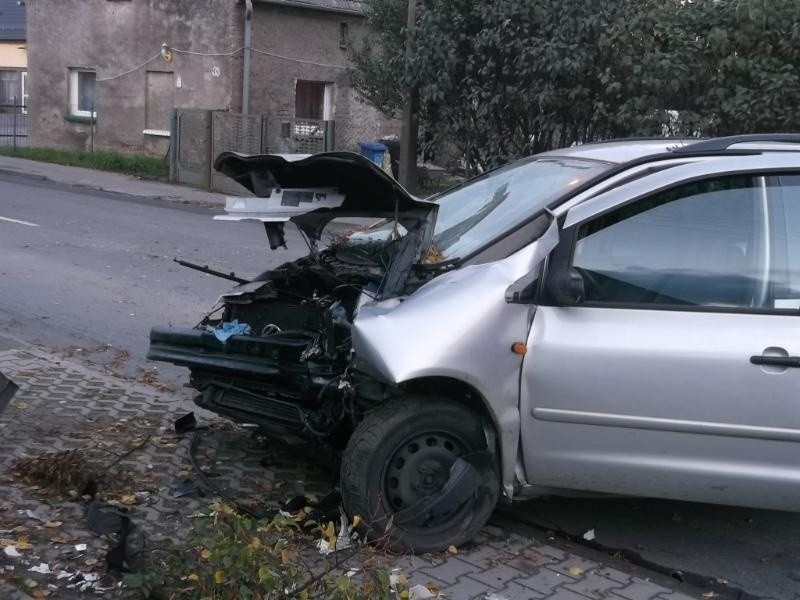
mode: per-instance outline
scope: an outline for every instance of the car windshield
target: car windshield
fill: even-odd
[[[596,161],[559,157],[534,157],[513,163],[479,176],[466,184],[440,196],[435,200],[439,207],[434,236],[434,248],[438,262],[464,258],[477,251],[487,244],[529,219],[555,199],[601,172],[610,168],[610,164]]]

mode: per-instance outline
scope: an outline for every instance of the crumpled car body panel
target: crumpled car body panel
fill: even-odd
[[[519,391],[522,356],[512,352],[512,344],[526,341],[535,306],[506,302],[506,290],[517,281],[536,272],[543,260],[558,242],[558,224],[554,219],[542,238],[503,260],[466,267],[439,276],[402,301],[395,299],[362,305],[353,323],[353,349],[358,360],[366,362],[387,381],[397,385],[428,377],[446,377],[466,383],[479,393],[492,417],[500,439],[503,459],[502,472],[506,494],[511,495],[520,432]]]

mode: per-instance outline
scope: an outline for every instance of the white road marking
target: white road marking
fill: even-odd
[[[4,217],[0,216],[0,221],[5,221],[19,224],[34,227],[36,227],[40,225],[30,222],[9,218]]]

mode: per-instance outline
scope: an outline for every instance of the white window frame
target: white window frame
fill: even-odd
[[[79,73],[91,73],[96,75],[95,69],[81,68],[69,68],[69,80],[68,84],[69,92],[69,114],[72,116],[92,118],[96,118],[97,113],[96,106],[94,111],[79,110]]]

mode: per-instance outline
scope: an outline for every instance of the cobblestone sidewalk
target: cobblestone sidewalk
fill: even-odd
[[[106,497],[130,506],[131,516],[145,548],[162,540],[179,538],[187,526],[184,514],[208,504],[209,499],[172,496],[175,484],[193,476],[187,459],[188,439],[173,434],[173,419],[197,408],[184,398],[92,371],[77,363],[34,349],[0,351],[0,369],[20,386],[20,391],[0,418],[0,557],[0,598],[83,598],[92,593],[111,598],[126,597],[115,574],[105,572],[104,559],[109,541],[94,536],[87,530],[84,504],[79,497],[83,490],[67,488],[60,498],[24,481],[25,474],[11,470],[17,459],[53,452],[90,448],[103,464],[114,465],[99,475],[107,481]],[[397,557],[396,566],[410,582],[441,590],[441,597],[456,600],[475,598],[497,600],[549,599],[558,600],[688,600],[690,596],[611,566],[612,560],[592,560],[553,544],[488,525],[475,542],[453,554]],[[215,474],[215,482],[246,502],[276,506],[295,495],[322,496],[331,486],[333,467],[299,448],[273,448],[246,429],[234,427],[202,415],[212,424],[198,455],[204,467]],[[78,484],[64,475],[66,488]]]

